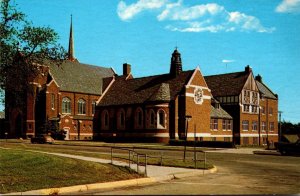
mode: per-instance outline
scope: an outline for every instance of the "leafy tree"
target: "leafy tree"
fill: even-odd
[[[281,129],[283,134],[300,134],[300,123],[296,124],[294,124],[290,122],[283,121],[281,124]]]
[[[29,92],[34,93],[32,86],[30,83],[40,72],[40,65],[44,64],[47,59],[57,63],[59,65],[66,56],[66,52],[61,45],[57,44],[58,34],[52,29],[48,27],[34,27],[31,22],[27,21],[25,14],[18,10],[14,1],[12,0],[1,0],[0,3],[0,94],[2,94],[1,100],[3,101],[3,91],[10,92],[10,97],[14,98],[8,100],[9,104],[13,106],[22,107],[24,103],[24,95]]]

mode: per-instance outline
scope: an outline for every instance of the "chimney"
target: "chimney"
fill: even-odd
[[[128,76],[131,72],[131,65],[126,63],[124,63],[123,66],[123,76]]]
[[[255,78],[255,80],[256,80],[261,83],[262,83],[262,79],[261,75],[258,74]]]
[[[252,72],[252,69],[248,64],[245,68],[245,72],[248,73]]]

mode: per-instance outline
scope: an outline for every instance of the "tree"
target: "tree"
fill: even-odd
[[[10,97],[14,98],[8,100],[10,105],[22,107],[24,103],[24,97],[25,93],[33,93],[32,86],[30,83],[40,72],[40,65],[42,65],[48,60],[55,62],[59,65],[66,56],[66,52],[61,45],[57,44],[58,34],[52,29],[48,27],[34,27],[31,22],[27,21],[25,14],[17,10],[16,4],[11,0],[0,0],[0,7],[0,94],[2,93],[2,97],[0,96],[0,98],[3,102],[3,91],[10,92]]]

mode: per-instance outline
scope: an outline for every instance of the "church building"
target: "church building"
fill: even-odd
[[[113,76],[115,74],[114,69],[80,63],[75,57],[74,52],[73,30],[71,21],[68,57],[59,67],[56,63],[49,61],[45,64],[39,66],[40,74],[31,81],[34,93],[28,93],[24,99],[25,107],[21,108],[6,104],[5,106],[6,122],[6,126],[9,133],[9,137],[18,137],[29,138],[41,133],[50,129],[58,129],[66,132],[66,140],[91,140],[93,137],[93,122],[95,111],[96,102],[100,97],[102,93],[102,83],[104,78]],[[10,92],[5,92],[6,99],[10,99]]]
[[[103,87],[104,91],[97,104],[96,111],[96,123],[94,133],[94,138],[105,139],[111,139],[131,141],[146,141],[167,142],[171,139],[189,139],[206,140],[219,139],[228,141],[232,141],[232,118],[221,106],[216,100],[212,101],[213,96],[199,68],[187,71],[182,71],[182,64],[181,55],[176,48],[172,54],[171,61],[170,72],[165,74],[139,78],[134,78],[131,73],[131,65],[127,64],[123,64],[123,75],[106,78]],[[226,127],[221,131],[216,127],[212,132],[210,129],[210,121],[211,117],[217,119],[217,123],[226,122]]]

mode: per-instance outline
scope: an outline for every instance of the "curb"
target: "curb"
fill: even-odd
[[[211,169],[207,170],[195,171],[191,172],[177,173],[164,176],[157,177],[141,178],[128,180],[116,181],[112,182],[98,183],[82,185],[71,186],[67,187],[55,188],[42,189],[38,190],[34,190],[23,192],[19,192],[3,194],[4,195],[51,195],[66,194],[78,192],[78,193],[86,191],[99,190],[118,188],[132,186],[134,186],[150,184],[163,181],[172,180],[178,178],[183,178],[188,177],[213,173],[217,172],[217,168],[215,166]]]
[[[274,151],[253,151],[253,154],[264,155],[281,155],[280,152]]]

